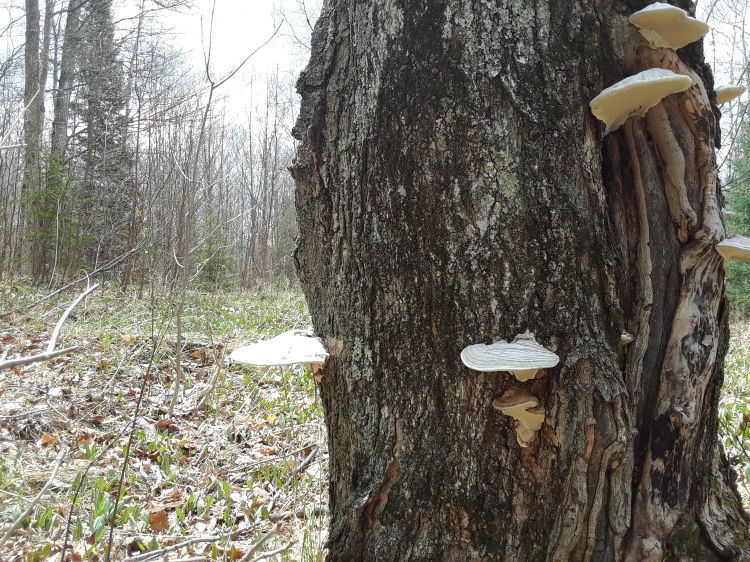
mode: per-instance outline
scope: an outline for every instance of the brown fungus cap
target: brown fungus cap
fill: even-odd
[[[648,42],[652,48],[664,48],[679,49],[704,37],[710,29],[708,25],[692,17],[683,9],[661,2],[656,2],[633,14],[629,18],[630,23],[638,27],[641,34]]]
[[[536,432],[540,429],[545,418],[545,412],[544,407],[540,405],[538,399],[522,387],[512,387],[504,392],[502,396],[492,401],[493,408],[514,419],[517,439],[520,447],[527,447]]]
[[[604,122],[606,128],[604,135],[619,128],[630,117],[634,115],[644,116],[650,108],[655,106],[666,96],[687,90],[693,84],[693,80],[689,76],[681,75],[667,69],[656,68],[647,70],[626,78],[609,87],[604,90],[590,102],[591,111],[595,117]]]

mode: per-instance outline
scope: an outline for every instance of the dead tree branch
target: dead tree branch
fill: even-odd
[[[12,359],[6,359],[7,351],[5,351],[0,359],[0,371],[7,369],[35,363],[49,360],[82,349],[82,346],[73,346],[55,351],[60,332],[64,323],[67,319],[74,308],[91,293],[99,287],[97,283],[87,289],[79,295],[63,313],[57,323],[44,353]]]

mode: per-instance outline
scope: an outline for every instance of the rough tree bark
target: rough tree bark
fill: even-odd
[[[44,92],[40,90],[40,16],[38,0],[25,0],[25,7],[26,17],[24,54],[25,60],[24,97],[25,112],[23,116],[24,122],[24,163],[22,191],[27,209],[27,221],[32,228],[35,226],[33,220],[33,209],[30,204],[34,190],[38,187],[40,174],[41,138],[43,123],[43,107]],[[35,245],[32,242],[32,273],[36,275],[38,260]],[[31,230],[31,237],[35,239],[37,234]]]
[[[54,113],[51,132],[51,155],[58,160],[61,164],[65,162],[65,153],[68,136],[68,125],[70,109],[70,102],[73,85],[73,79],[75,71],[74,65],[80,43],[80,10],[83,3],[81,0],[69,0],[67,7],[63,43],[61,50],[59,78],[55,87],[53,103]]]
[[[713,246],[724,237],[714,151],[718,130],[712,80],[699,43],[677,51],[649,49],[626,17],[647,2],[619,0],[411,0],[326,0],[314,33],[311,60],[298,85],[304,100],[295,133],[302,142],[294,168],[300,236],[295,257],[316,330],[332,352],[320,385],[330,442],[330,506],[329,560],[509,560],[696,560],[747,559],[750,553],[745,515],[717,437],[717,405],[728,333],[722,261]],[[528,449],[518,448],[511,419],[491,409],[491,401],[516,382],[506,373],[477,374],[463,367],[458,356],[465,345],[514,337],[528,329],[562,358],[559,366],[526,385],[545,407],[546,421]],[[606,137],[587,104],[600,90],[629,75],[656,66],[692,76],[696,85]],[[619,342],[624,329],[636,336],[628,347]]]

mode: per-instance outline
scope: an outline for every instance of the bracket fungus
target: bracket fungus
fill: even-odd
[[[692,17],[684,9],[662,2],[656,2],[633,14],[629,18],[630,23],[636,26],[652,48],[665,48],[678,49],[703,38],[710,29],[708,25]]]
[[[304,364],[314,375],[322,367],[329,355],[321,339],[313,336],[308,332],[297,330],[290,330],[268,340],[264,340],[251,345],[235,349],[230,355],[231,361],[259,366],[275,366],[299,364]]]
[[[736,237],[728,238],[716,245],[716,249],[724,259],[732,259],[745,262],[750,262],[750,238],[741,236],[734,236]]]
[[[540,371],[554,367],[559,363],[559,357],[536,342],[534,334],[528,333],[519,335],[511,343],[501,340],[490,345],[478,344],[468,346],[461,353],[461,359],[464,365],[470,369],[482,372],[491,372],[502,371],[509,372],[522,382],[535,378]]]
[[[717,105],[721,105],[730,101],[742,95],[746,90],[745,86],[737,85],[724,85],[716,88],[715,91],[716,101]]]
[[[493,408],[514,419],[517,441],[521,447],[527,448],[536,431],[540,429],[545,418],[544,408],[540,406],[537,398],[521,387],[512,387],[504,392],[500,397],[492,401]]]
[[[668,95],[684,91],[691,87],[693,81],[691,77],[675,73],[669,69],[656,68],[647,70],[626,78],[605,89],[590,102],[591,111],[595,117],[604,122],[606,128],[605,135],[619,128],[631,116],[636,115],[645,116],[649,109],[657,104]]]
[[[622,345],[628,345],[634,341],[635,337],[627,331],[623,331],[621,335],[620,341]]]

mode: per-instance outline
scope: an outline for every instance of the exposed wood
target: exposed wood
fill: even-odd
[[[6,369],[22,366],[53,359],[82,349],[82,347],[77,345],[55,351],[55,348],[63,325],[74,308],[84,299],[100,286],[95,284],[84,291],[68,306],[59,319],[54,328],[45,352],[39,354],[12,359],[6,359],[7,351],[0,360],[0,371]]]
[[[1,362],[0,363],[0,370],[8,369],[46,361],[81,350],[81,346],[76,345],[51,352],[46,352],[34,355],[21,357],[14,359],[7,359]]]
[[[76,298],[62,314],[55,327],[47,347],[47,353],[54,352],[60,332],[64,323],[74,308],[86,297],[99,287],[99,285],[95,284],[84,291]]]

